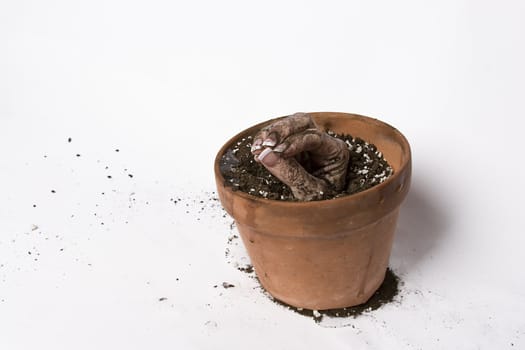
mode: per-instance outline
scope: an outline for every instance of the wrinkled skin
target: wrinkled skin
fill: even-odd
[[[344,141],[331,136],[319,128],[307,113],[296,113],[273,123],[263,128],[255,135],[251,150],[255,160],[261,163],[271,173],[284,183],[289,186],[296,199],[303,201],[323,199],[344,189],[349,157],[349,151]]]

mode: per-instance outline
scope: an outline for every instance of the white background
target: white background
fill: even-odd
[[[525,78],[525,3],[521,1],[184,1],[2,1],[0,8],[0,349],[217,349],[221,348],[286,349],[486,349],[525,348],[525,295],[523,207],[523,129]],[[390,265],[404,282],[396,302],[361,317],[318,324],[269,301],[251,277],[235,269],[235,264],[247,262],[237,239],[227,243],[236,230],[214,199],[213,158],[222,144],[239,131],[260,121],[298,111],[342,111],[374,116],[399,128],[409,140],[413,151],[413,184],[402,210]],[[233,283],[235,288],[224,289],[221,282]]]

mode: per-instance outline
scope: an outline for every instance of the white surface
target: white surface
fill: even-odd
[[[525,274],[523,270],[523,188],[522,125],[525,72],[524,1],[475,1],[285,2],[197,1],[191,2],[65,1],[1,1],[0,14],[0,349],[217,349],[222,348],[301,349],[486,349],[525,348]],[[242,247],[227,242],[233,231],[213,196],[212,162],[217,150],[230,136],[257,122],[298,111],[348,111],[377,117],[399,128],[413,145],[414,184],[403,208],[390,264],[404,282],[399,301],[359,318],[319,325],[270,302],[249,277],[232,266],[242,261]],[[222,289],[223,281],[235,284],[235,288]]]

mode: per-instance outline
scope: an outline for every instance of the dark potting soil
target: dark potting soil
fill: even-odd
[[[220,170],[225,179],[225,184],[235,190],[239,190],[255,196],[269,199],[291,201],[295,201],[291,189],[270,173],[259,163],[255,161],[251,151],[253,136],[248,136],[236,141],[233,147],[229,148],[220,160]],[[383,182],[393,174],[393,170],[376,146],[356,137],[355,138],[348,134],[336,134],[332,132],[327,132],[332,136],[342,139],[348,146],[350,157],[346,179],[346,190],[326,199],[349,195],[365,190]]]
[[[305,316],[313,318],[316,322],[320,322],[324,316],[335,318],[356,317],[360,315],[377,309],[384,305],[393,301],[399,291],[399,286],[400,282],[399,277],[395,275],[391,269],[387,269],[384,281],[379,288],[366,303],[356,306],[336,309],[322,310],[317,310],[303,309],[291,306],[276,299],[274,299],[275,302],[284,306],[293,311]]]

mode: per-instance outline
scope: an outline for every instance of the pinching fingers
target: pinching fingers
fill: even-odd
[[[268,147],[272,148],[278,145],[285,139],[291,135],[316,126],[309,115],[305,113],[296,113],[292,115],[281,119],[265,127],[255,135],[251,150],[254,155],[259,154],[263,148]]]

